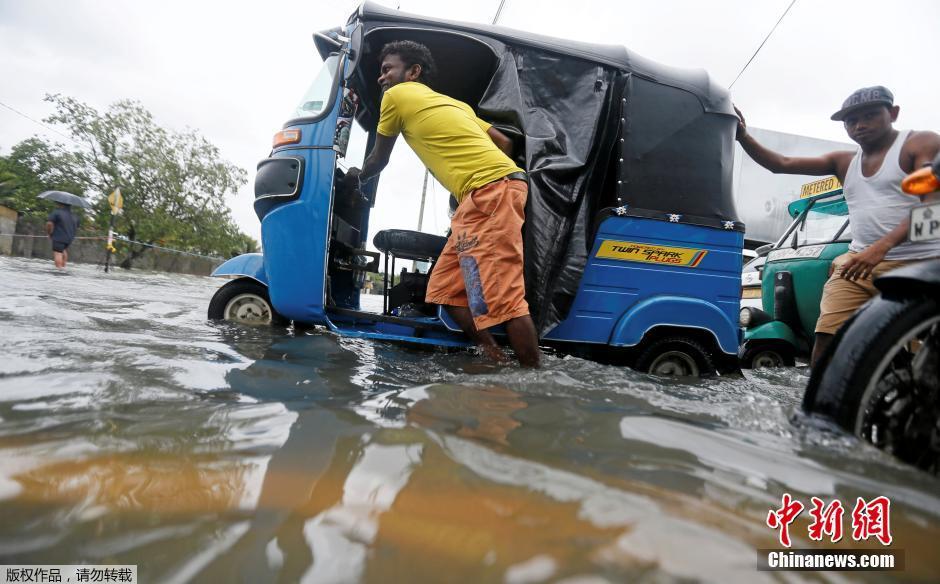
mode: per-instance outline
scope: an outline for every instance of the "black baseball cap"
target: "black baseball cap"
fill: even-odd
[[[894,97],[891,91],[882,86],[874,86],[859,89],[852,93],[842,104],[842,108],[831,116],[831,119],[835,121],[842,121],[848,113],[859,108],[871,105],[882,104],[889,107],[893,106]]]

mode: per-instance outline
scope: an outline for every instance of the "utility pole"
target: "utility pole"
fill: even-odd
[[[426,169],[424,177],[421,200],[417,227],[417,231],[421,232],[423,224],[423,218],[425,206],[427,188],[429,176],[429,170]]]
[[[427,188],[429,176],[429,170],[426,169],[424,177],[419,214],[417,228],[418,233],[422,230]],[[417,260],[413,261],[412,271],[417,271]]]

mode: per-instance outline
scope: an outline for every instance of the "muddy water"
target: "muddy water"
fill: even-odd
[[[94,266],[78,265],[58,274],[50,262],[0,258],[0,564],[138,564],[141,582],[233,581],[388,582],[605,582],[695,580],[717,581],[936,581],[940,575],[940,482],[797,414],[807,372],[791,370],[692,383],[659,380],[624,369],[571,358],[549,357],[542,371],[490,367],[473,354],[442,354],[334,336],[326,332],[244,328],[205,321],[205,308],[218,282],[207,278],[128,272],[105,274]],[[876,541],[852,542],[850,517],[856,498],[890,497],[892,549],[905,551],[904,572],[757,572],[756,549],[781,547],[765,520],[785,492],[809,506],[811,496],[843,502],[847,535],[835,547],[884,548]],[[795,547],[818,547],[807,537],[808,511],[790,527]]]

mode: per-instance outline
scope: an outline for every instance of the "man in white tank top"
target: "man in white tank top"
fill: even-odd
[[[907,238],[910,208],[919,202],[917,198],[901,193],[900,182],[905,175],[931,162],[940,150],[940,135],[930,131],[897,131],[893,126],[899,112],[892,93],[881,85],[857,90],[845,100],[840,110],[830,118],[843,123],[849,137],[860,146],[858,150],[833,152],[817,157],[789,157],[767,149],[748,134],[743,116],[736,107],[739,118],[737,139],[746,153],[757,163],[774,173],[814,175],[818,176],[835,175],[843,183],[853,237],[848,253],[833,260],[833,271],[824,288],[812,359],[814,365],[837,330],[860,306],[877,293],[871,281],[883,273],[912,262],[940,257],[940,241],[911,243]]]

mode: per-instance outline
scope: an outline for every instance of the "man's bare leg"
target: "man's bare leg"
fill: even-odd
[[[65,260],[63,252],[54,252],[54,263],[57,268],[65,268]]]
[[[538,340],[533,321],[529,315],[508,320],[505,324],[509,342],[523,366],[537,368],[540,364],[540,352],[538,348]],[[508,362],[509,358],[496,342],[489,330],[478,330],[473,321],[472,315],[467,307],[455,306],[445,306],[446,310],[466,334],[480,346],[486,356],[498,362]]]
[[[509,342],[523,366],[527,367],[538,368],[540,365],[540,353],[538,345],[538,337],[532,320],[529,314],[524,316],[511,319],[505,323]]]
[[[815,340],[810,363],[811,367],[815,367],[820,360],[824,352],[830,343],[834,335],[825,333],[815,333]]]
[[[454,319],[461,328],[483,351],[486,356],[491,359],[498,362],[504,363],[510,361],[505,352],[500,348],[491,334],[486,330],[478,330],[475,325],[469,308],[461,306],[451,306],[444,306],[450,316]]]

